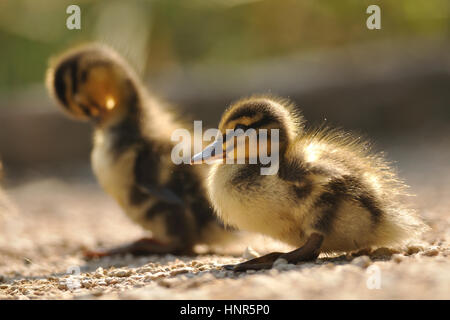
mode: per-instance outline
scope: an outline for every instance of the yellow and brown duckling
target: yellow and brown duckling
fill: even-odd
[[[129,245],[103,252],[89,252],[88,256],[96,256],[127,253],[140,254],[163,253],[190,253],[195,244],[212,241],[211,236],[221,234],[224,230],[212,211],[203,182],[206,178],[205,169],[192,167],[188,164],[176,165],[171,161],[171,151],[174,144],[171,140],[172,130],[186,126],[174,118],[163,105],[149,94],[133,71],[117,53],[102,45],[87,45],[67,52],[52,62],[46,77],[48,88],[63,110],[77,120],[90,120],[95,127],[91,164],[94,172],[102,188],[115,199],[131,219],[151,232],[154,237],[143,239]]]
[[[399,245],[428,228],[413,211],[405,207],[399,198],[405,194],[404,185],[381,155],[369,152],[367,144],[347,133],[332,129],[305,130],[303,117],[289,101],[263,96],[256,96],[238,101],[225,111],[219,125],[220,134],[213,144],[194,157],[192,161],[217,159],[220,163],[213,164],[210,170],[208,185],[209,194],[217,214],[226,225],[270,236],[299,248],[289,253],[275,252],[243,263],[226,267],[238,271],[271,268],[275,260],[282,258],[291,263],[315,259],[320,253],[343,252],[372,247]],[[278,170],[271,174],[261,174],[261,169],[268,166],[258,160],[251,165],[252,153],[247,139],[244,152],[240,152],[242,164],[225,164],[222,159],[240,160],[234,144],[227,145],[228,141],[237,139],[236,129],[255,129],[258,141],[266,137],[261,135],[262,129],[267,129],[267,140],[271,142],[271,132],[278,132]],[[219,145],[224,152],[214,152]],[[257,153],[262,150],[258,143]]]

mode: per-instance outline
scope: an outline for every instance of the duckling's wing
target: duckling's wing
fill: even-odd
[[[145,145],[143,148],[139,149],[134,166],[134,176],[135,184],[139,192],[169,204],[183,205],[184,204],[183,200],[168,187],[160,184],[158,174],[160,171],[162,165],[165,165],[161,161],[161,155],[162,151],[155,150],[155,146],[149,145]]]
[[[304,180],[306,174],[306,170],[304,164],[301,159],[295,156],[291,156],[293,157],[286,158],[280,166],[278,173],[279,178],[280,178],[286,182],[294,183],[298,183]]]
[[[150,185],[145,185],[139,184],[138,187],[141,191],[159,200],[170,204],[183,205],[183,200],[178,196],[171,190],[168,188],[162,186]]]

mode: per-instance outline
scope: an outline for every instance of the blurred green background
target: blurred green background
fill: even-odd
[[[224,64],[237,65],[319,49],[326,50],[365,42],[420,37],[449,37],[449,0],[397,0],[393,1],[365,0],[292,0],[270,1],[246,0],[155,0],[121,1],[107,0],[103,1],[27,0],[1,0],[0,5],[0,41],[2,49],[0,53],[0,90],[5,91],[19,89],[25,85],[42,82],[48,58],[58,52],[75,44],[90,41],[101,41],[110,44],[130,59],[143,74],[156,74],[175,68],[191,64]],[[365,26],[366,8],[371,4],[378,4],[382,12],[382,30],[370,32]],[[82,12],[82,30],[67,30],[65,22],[68,16],[65,12],[69,4],[79,4]]]
[[[314,123],[325,121],[367,133],[382,141],[382,147],[393,144],[397,137],[418,136],[433,139],[447,131],[450,122],[449,75],[450,1],[446,0],[265,0],[134,0],[128,1],[0,0],[0,155],[8,168],[23,170],[47,164],[65,165],[70,162],[88,163],[90,127],[64,118],[47,95],[44,85],[45,70],[51,57],[75,45],[90,41],[99,41],[110,45],[122,54],[145,80],[152,92],[166,99],[195,118],[204,120],[213,127],[227,104],[241,96],[259,92],[269,92],[289,97],[301,106],[306,117]],[[75,3],[81,7],[81,30],[67,30],[66,25],[66,7]],[[366,7],[375,3],[381,7],[381,30],[368,30],[366,26]]]

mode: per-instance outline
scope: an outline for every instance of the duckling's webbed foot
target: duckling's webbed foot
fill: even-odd
[[[237,272],[249,270],[255,270],[270,269],[272,266],[274,261],[275,261],[284,253],[278,252],[274,252],[257,258],[255,258],[245,262],[234,265],[224,265],[223,268]]]
[[[278,259],[285,259],[288,263],[295,264],[299,262],[313,260],[317,258],[320,252],[320,248],[322,244],[323,240],[323,235],[317,233],[313,233],[302,247],[287,253],[282,253],[276,252],[265,255],[261,257],[257,258],[235,265],[225,265],[224,268],[230,270],[237,272],[249,270],[259,270],[268,269],[272,268],[274,262]]]
[[[135,256],[139,256],[155,254],[188,254],[192,253],[192,250],[187,248],[181,249],[177,246],[169,244],[165,244],[151,238],[143,238],[134,242],[121,246],[105,250],[89,250],[84,252],[84,257],[87,259],[91,259],[104,257],[130,254]]]

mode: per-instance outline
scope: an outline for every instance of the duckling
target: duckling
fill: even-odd
[[[285,259],[289,264],[316,259],[320,253],[344,252],[373,247],[399,245],[426,230],[427,226],[415,212],[404,205],[401,199],[405,193],[405,186],[382,155],[371,152],[367,143],[343,131],[326,128],[306,130],[303,116],[289,100],[265,96],[254,96],[235,102],[224,112],[219,125],[219,134],[214,142],[192,158],[193,163],[212,161],[208,181],[208,191],[216,213],[225,224],[241,229],[269,236],[298,248],[288,253],[276,252],[238,264],[224,267],[236,271],[271,268],[277,259]],[[236,152],[240,143],[235,139],[244,137],[252,128],[258,141],[266,140],[269,145],[276,145],[276,149],[270,147],[271,153],[279,151],[274,163],[277,169],[270,174],[262,174],[262,169],[268,166],[249,148],[250,142],[244,140],[245,152]],[[255,149],[257,153],[269,148],[259,143]],[[276,132],[278,143],[271,138]],[[229,159],[239,163],[229,164]]]
[[[74,119],[90,121],[94,127],[93,147],[91,155],[91,164],[98,181],[105,191],[114,198],[132,220],[152,233],[152,238],[145,238],[131,244],[105,251],[90,251],[86,253],[87,257],[94,257],[124,253],[141,254],[190,254],[195,244],[205,242],[210,243],[226,232],[216,218],[211,208],[203,182],[207,177],[204,169],[194,168],[188,164],[175,165],[171,160],[171,151],[174,144],[171,140],[172,131],[177,128],[185,128],[186,124],[179,121],[168,111],[164,104],[150,95],[129,65],[113,50],[105,46],[97,44],[90,44],[66,52],[51,63],[47,73],[47,86],[51,94],[66,113]]]

